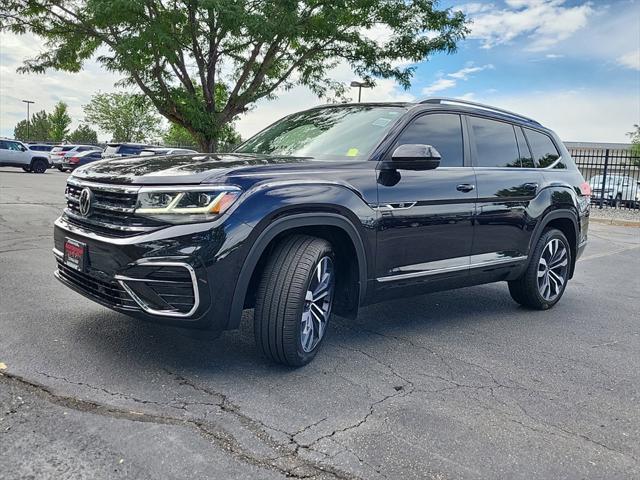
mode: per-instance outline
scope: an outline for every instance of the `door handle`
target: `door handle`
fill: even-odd
[[[460,184],[458,185],[457,185],[456,189],[461,192],[470,192],[474,190],[475,189],[475,185],[471,184]]]

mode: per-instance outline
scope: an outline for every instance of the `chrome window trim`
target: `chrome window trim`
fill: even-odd
[[[194,305],[188,312],[184,313],[168,310],[160,310],[149,307],[125,282],[130,281],[149,282],[149,280],[141,279],[133,279],[135,278],[115,274],[114,278],[143,311],[151,315],[179,318],[184,318],[192,316],[200,305],[200,299],[197,281],[197,277],[194,268],[187,263],[181,262],[165,262],[167,261],[158,262],[154,261],[144,262],[144,266],[169,266],[185,268],[189,272],[194,294]]]

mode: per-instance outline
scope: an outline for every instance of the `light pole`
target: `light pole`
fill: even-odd
[[[361,101],[361,92],[362,88],[371,88],[374,86],[373,85],[366,81],[365,82],[353,81],[350,84],[351,87],[357,87],[358,89],[358,103],[362,102]]]
[[[34,101],[26,100],[22,100],[22,102],[26,103],[27,107],[27,142],[30,138],[29,132],[30,122],[30,104],[36,103]]]

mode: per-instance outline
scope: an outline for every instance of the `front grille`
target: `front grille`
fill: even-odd
[[[166,225],[154,220],[134,215],[136,204],[138,187],[99,184],[90,182],[83,182],[73,179],[69,179],[65,193],[67,204],[65,214],[69,222],[102,234],[121,237],[134,235],[151,231],[161,228]],[[82,215],[80,211],[80,194],[84,188],[89,188],[93,194],[92,208],[88,216]]]
[[[193,269],[186,264],[170,262],[158,262],[158,264],[140,264],[126,270],[125,275],[115,275],[117,279],[124,285],[128,292],[140,305],[144,309],[153,313],[176,316],[187,316],[198,307],[198,294]]]
[[[93,297],[109,305],[134,310],[138,310],[137,305],[117,282],[113,281],[107,282],[71,268],[64,264],[61,258],[57,258],[58,274],[63,280],[71,284],[91,297]]]

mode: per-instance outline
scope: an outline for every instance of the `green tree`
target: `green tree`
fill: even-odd
[[[93,96],[88,104],[84,106],[85,120],[111,135],[111,140],[115,142],[137,142],[149,140],[158,134],[160,120],[153,106],[148,98],[143,95],[127,93],[98,93]]]
[[[14,129],[14,138],[24,141],[33,140],[46,142],[51,141],[51,137],[50,133],[51,129],[51,124],[48,113],[44,110],[33,114],[27,130],[27,121],[25,120],[18,122]]]
[[[71,123],[71,118],[68,113],[68,108],[66,103],[60,101],[56,105],[52,114],[49,115],[50,129],[50,137],[53,142],[62,142],[67,136],[69,132],[69,127]]]
[[[33,32],[46,39],[45,48],[38,56],[25,60],[20,72],[41,72],[52,69],[78,72],[86,60],[95,56],[107,69],[122,73],[124,84],[135,85],[149,98],[164,117],[188,130],[206,152],[215,150],[226,126],[258,99],[275,97],[279,91],[298,85],[306,86],[319,96],[343,96],[345,86],[332,79],[332,70],[339,64],[346,64],[363,80],[372,81],[376,78],[393,79],[408,89],[414,70],[410,63],[423,61],[437,52],[454,52],[458,41],[468,33],[466,16],[450,9],[439,9],[435,0],[312,0],[298,1],[178,0],[114,1],[4,0],[0,7],[0,29],[18,33]],[[226,100],[219,102],[218,87],[226,85]]]
[[[176,124],[171,124],[163,136],[163,142],[169,146],[176,146],[191,147],[198,146],[198,143],[195,137],[185,128]],[[220,149],[226,149],[232,147],[241,143],[241,137],[232,124],[228,124],[223,132],[223,134],[219,140]]]
[[[632,161],[633,165],[640,167],[640,125],[634,123],[634,130],[626,134],[630,137],[632,146],[631,145],[631,150],[633,157],[636,157]]]
[[[80,124],[73,132],[68,135],[67,140],[69,143],[76,144],[98,144],[97,132],[88,126],[84,124]]]

